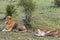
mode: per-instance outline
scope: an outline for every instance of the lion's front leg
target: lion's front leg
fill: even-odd
[[[1,30],[4,31],[11,31],[11,29],[6,30],[8,29],[6,29]]]
[[[7,29],[3,29],[2,31],[9,31]]]

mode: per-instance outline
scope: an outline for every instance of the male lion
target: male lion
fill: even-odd
[[[21,25],[15,22],[13,18],[11,16],[7,16],[6,18],[5,25],[6,23],[6,27],[1,31],[10,31],[14,30],[14,29],[23,31],[27,31],[26,27],[23,25]]]

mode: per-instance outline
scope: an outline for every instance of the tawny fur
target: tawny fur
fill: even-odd
[[[26,27],[23,25],[16,23],[12,17],[11,16],[7,16],[5,24],[6,25],[5,29],[8,31],[12,31],[13,29],[17,29],[17,30],[21,29],[23,31],[27,31]]]
[[[39,33],[40,31],[40,37],[42,32],[43,33],[44,31],[45,35],[42,36],[49,36],[60,37],[60,32],[57,30],[38,30]],[[39,34],[38,32],[38,34],[37,37]]]

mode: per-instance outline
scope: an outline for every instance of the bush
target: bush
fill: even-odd
[[[16,12],[15,11],[14,5],[10,4],[8,6],[7,4],[6,13],[7,16],[13,16],[11,15]]]
[[[33,0],[20,0],[19,4],[17,4],[24,7],[25,17],[24,21],[25,25],[29,27],[30,29],[32,27],[30,23],[31,21],[31,19],[32,13],[34,9],[34,5],[32,1]]]
[[[59,8],[60,4],[60,0],[54,0],[55,6],[56,4]]]

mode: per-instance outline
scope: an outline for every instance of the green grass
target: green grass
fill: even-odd
[[[1,36],[0,34],[0,40],[59,40],[59,38],[49,37],[39,37],[32,35],[35,33],[32,33],[28,32],[30,33],[26,32],[0,32]]]
[[[53,0],[33,0],[33,1],[35,4],[35,9],[33,13],[32,11],[32,19],[31,23],[33,27],[33,29],[37,30],[37,28],[38,28],[42,29],[40,28],[47,29],[56,29],[60,30],[60,8],[55,7],[53,3]],[[35,33],[25,32],[27,33],[23,32],[25,33],[19,32],[0,32],[0,39],[3,40],[60,40],[57,38],[43,37],[42,38],[34,36],[32,35],[36,33],[34,32]],[[24,17],[24,10],[23,12],[24,8],[20,6],[20,7],[15,9],[18,9],[16,11],[17,15],[13,14],[15,15],[13,15],[15,20],[16,20],[16,22],[23,24],[23,21],[22,21]],[[5,1],[0,1],[0,19],[5,17],[6,10],[5,10],[8,3],[9,5],[9,2]],[[0,21],[0,28],[1,30],[4,26],[4,22]],[[16,3],[16,2],[15,1],[15,3]]]

